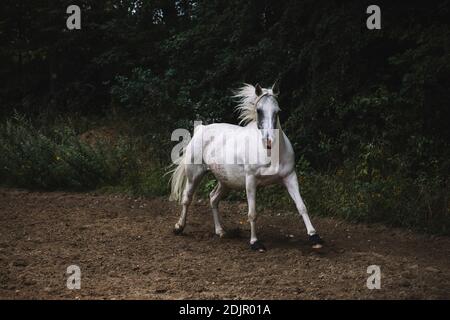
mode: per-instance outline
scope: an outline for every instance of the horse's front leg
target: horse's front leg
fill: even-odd
[[[256,232],[256,226],[255,224],[257,216],[256,209],[256,181],[254,175],[246,175],[246,192],[248,204],[248,219],[250,224],[251,232],[250,245],[252,250],[257,250],[255,251],[263,252],[267,250],[262,243],[257,239]]]
[[[312,224],[308,215],[306,207],[304,203],[300,194],[299,189],[297,177],[295,171],[283,179],[283,182],[286,187],[296,206],[299,213],[303,219],[309,236],[309,240],[311,241],[313,248],[317,249],[322,247],[323,241],[317,233]]]

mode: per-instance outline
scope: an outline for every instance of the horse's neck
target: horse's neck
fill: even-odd
[[[282,132],[281,124],[278,115],[277,117],[277,129],[281,130],[279,131]]]

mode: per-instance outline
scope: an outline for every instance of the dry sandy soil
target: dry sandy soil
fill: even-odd
[[[258,221],[259,236],[269,250],[265,253],[251,252],[248,246],[249,232],[245,213],[247,205],[237,202],[224,202],[221,206],[224,223],[229,231],[227,238],[220,239],[213,235],[213,223],[208,204],[204,201],[195,201],[189,216],[187,228],[182,236],[174,236],[172,228],[178,217],[178,206],[164,199],[135,199],[123,196],[68,193],[43,193],[4,189],[0,189],[0,298],[13,299],[186,299],[434,299],[450,299],[450,238],[428,236],[377,225],[356,225],[333,219],[312,217],[313,223],[327,243],[318,253],[309,247],[303,224],[295,214],[263,210]],[[74,264],[81,268],[81,290],[66,289],[66,267]],[[366,286],[368,265],[379,265],[382,273],[381,290],[369,290]]]

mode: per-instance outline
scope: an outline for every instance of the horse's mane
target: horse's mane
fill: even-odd
[[[248,84],[244,84],[243,86],[235,91],[233,97],[237,99],[238,103],[235,110],[239,113],[238,117],[240,120],[240,124],[247,124],[251,122],[256,121],[257,114],[256,109],[254,103],[256,101],[257,97],[255,93],[255,86]],[[263,93],[273,94],[273,90],[269,89],[263,88]]]

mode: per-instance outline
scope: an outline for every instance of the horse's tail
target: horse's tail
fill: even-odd
[[[177,166],[173,171],[171,178],[171,189],[170,200],[175,201],[181,202],[182,200],[183,193],[186,183],[187,178],[186,174],[185,163],[184,159],[185,159],[186,154],[185,151],[183,155],[178,161]]]

